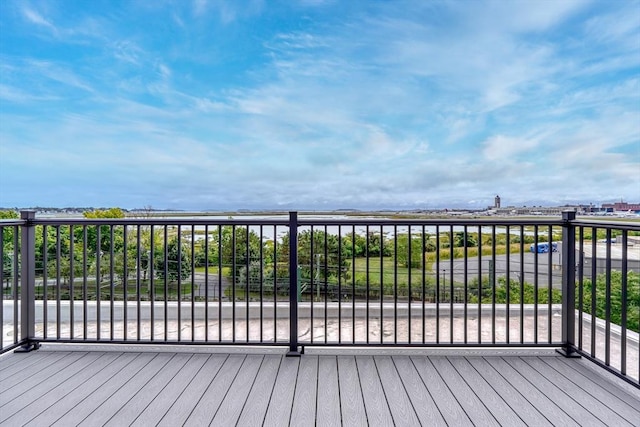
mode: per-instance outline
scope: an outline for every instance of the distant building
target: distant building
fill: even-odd
[[[621,201],[611,204],[602,204],[602,208],[607,212],[615,212],[620,211],[624,212],[631,211],[636,212],[640,212],[640,204],[632,204],[625,202]]]
[[[498,195],[496,195],[494,201],[494,208],[499,209],[501,207],[501,203],[500,196]]]

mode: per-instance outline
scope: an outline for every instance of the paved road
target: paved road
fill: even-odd
[[[221,286],[220,285],[219,276],[216,274],[208,274],[208,282],[205,273],[195,273],[194,278],[194,282],[198,287],[195,292],[195,296],[204,298],[207,294],[207,286],[209,299],[217,299],[219,294],[219,290],[221,290],[223,299],[225,298],[225,289],[231,285],[231,281],[227,277],[222,277]]]
[[[524,272],[524,281],[531,284],[535,282],[536,270],[539,286],[546,287],[549,282],[549,272],[551,268],[551,282],[554,288],[560,289],[562,284],[561,255],[561,247],[559,243],[557,252],[538,254],[531,253],[527,250],[522,257],[522,264],[520,253],[510,255],[508,259],[506,255],[497,255],[493,264],[497,277],[505,277],[509,268],[509,277],[514,280],[518,280]],[[468,258],[466,263],[468,280],[479,277],[479,268],[483,276],[489,275],[491,270],[492,256],[482,256],[480,263],[477,256]],[[453,259],[453,276],[454,282],[463,283],[465,275],[465,259]],[[441,282],[448,283],[451,279],[451,262],[447,260],[439,264],[438,271]],[[434,263],[433,269],[437,268]]]

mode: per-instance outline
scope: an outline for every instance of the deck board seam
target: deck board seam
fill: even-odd
[[[155,394],[154,398],[150,400],[145,407],[141,409],[136,417],[132,421],[131,419],[131,424],[134,424],[138,419],[146,410],[153,402],[168,386],[175,378],[180,372],[183,367],[192,360],[194,354],[191,354],[189,358],[185,361],[181,368],[176,371],[171,378],[167,380],[162,388]],[[174,356],[175,358],[175,353]]]
[[[82,420],[77,424],[82,424],[86,420],[95,412],[101,408],[104,404],[121,390],[133,380],[139,374],[148,366],[152,364],[154,360],[159,356],[157,355],[145,366],[143,366],[116,390],[106,399]],[[162,369],[166,367],[171,360],[175,357],[175,352],[170,358],[165,361],[162,365],[151,377],[148,381],[151,381]],[[117,414],[125,406],[123,405],[108,418],[104,422],[105,425],[109,423]],[[139,394],[141,390],[144,386],[138,388],[131,398],[132,399]]]
[[[584,393],[592,399],[596,401],[601,405],[608,409],[623,420],[628,421],[628,420],[615,411],[603,402],[597,396],[590,393],[588,389],[583,389]],[[601,419],[601,415],[595,413],[584,405],[579,402],[574,398],[571,398],[586,410],[586,411],[591,413],[594,417],[598,419],[606,425],[609,421]],[[551,366],[543,362],[549,369],[550,369],[566,379],[566,381],[572,383],[575,387],[580,389],[581,387],[569,378],[564,375],[560,372],[556,370]],[[527,360],[522,360],[527,364],[544,378],[555,385],[557,381],[551,381],[545,374],[541,372],[534,366],[527,362]],[[565,392],[564,393],[569,396],[569,393]],[[561,388],[556,386],[559,389],[563,391]]]
[[[344,420],[342,410],[342,397],[340,384],[339,365],[338,358],[339,357],[335,356],[333,358],[335,362],[336,368],[336,379],[337,383],[338,401],[338,410],[339,408],[340,419],[341,425],[344,425]]]
[[[263,416],[262,423],[263,426],[266,421],[267,416],[268,412],[268,409],[272,399],[276,384],[278,376],[279,376],[282,365],[282,363],[284,356],[281,356],[278,365],[278,369],[277,369],[275,378],[272,385],[271,390],[268,401],[267,402],[267,407]]]
[[[578,402],[575,399],[560,388],[553,381],[549,381],[542,373],[540,373],[536,370],[540,375],[545,380],[558,392],[565,396],[584,410],[590,414],[596,419],[602,422],[598,417]],[[521,373],[519,368],[516,367],[511,363],[504,357],[501,358],[520,374],[524,378],[535,388],[541,393],[545,392],[539,388],[529,380],[526,376]],[[563,408],[557,405],[554,399],[550,400],[563,412],[577,424],[580,425],[580,421],[575,419],[572,415]],[[528,366],[530,366],[519,356],[515,359],[519,359]],[[603,425],[607,425],[604,422]]]
[[[357,363],[356,357],[354,354],[353,359],[354,365],[356,368],[356,372],[361,395],[363,400],[363,407],[366,419],[367,419],[367,425],[369,425],[369,415],[368,413],[366,404],[364,400],[364,391],[362,387],[362,382],[360,374],[360,370]]]
[[[496,417],[491,409],[487,406],[482,398],[476,393],[475,388],[467,380],[463,374],[459,372],[455,365],[451,362],[450,357],[452,356],[446,356],[445,359],[451,366],[456,373],[462,380],[476,397],[480,403],[484,406],[494,419],[499,426],[500,422]],[[481,380],[487,382],[481,375]],[[511,406],[507,405],[509,408]]]
[[[436,373],[441,379],[444,385],[455,400],[457,404],[460,409],[465,415],[471,424],[476,424],[473,423],[473,419],[461,403],[455,393],[451,388],[448,381],[444,378],[442,374],[432,362],[430,358],[426,358],[426,360]],[[436,404],[437,406],[437,401]]]
[[[234,375],[232,380],[230,381],[226,391],[219,403],[209,422],[210,425],[217,415],[225,400],[236,380],[243,367],[247,361],[248,355],[245,354],[240,366]]]
[[[529,425],[525,419],[521,416],[519,411],[507,402],[500,391],[492,384],[487,379],[477,368],[473,363],[469,363],[470,367],[477,372],[477,373],[494,392],[500,397],[507,407],[509,407],[516,415],[525,425]],[[516,388],[503,376],[491,365],[487,363],[487,366],[492,369],[508,384],[524,399],[528,401],[524,395]],[[529,402],[534,410],[540,414],[544,418],[548,420],[536,407]]]
[[[613,399],[622,403],[631,410],[636,412],[640,419],[640,411],[638,408],[631,405],[627,402],[619,398],[613,393],[611,391],[609,387],[605,387],[601,384],[597,382],[593,381],[593,379],[589,377],[584,375],[581,371],[576,369],[571,370],[577,374],[578,374],[591,384],[601,390]],[[554,366],[543,359],[541,361],[572,382],[578,386],[579,386],[574,380],[559,370]],[[617,411],[613,408],[612,408],[606,403],[601,400],[597,396],[592,393],[590,388],[581,387],[585,392],[591,395],[613,411]],[[624,390],[618,389],[619,391],[624,392]],[[564,365],[568,366],[567,364]]]
[[[409,392],[406,387],[406,385],[397,367],[396,362],[394,357],[391,357],[391,362],[393,366],[394,370],[398,376],[401,385],[406,395],[410,405],[415,414],[417,419],[420,420],[419,414],[418,414],[414,404],[412,400],[410,399]]]
[[[197,401],[186,416],[184,420],[185,423],[191,416],[206,393],[211,386],[215,379],[222,370],[222,368],[226,363],[229,358],[229,354],[227,354],[224,360],[220,365],[215,373],[210,380],[207,386],[199,397]],[[158,424],[162,424],[162,421],[169,411],[173,406],[173,404],[167,411],[159,422]],[[196,375],[194,378],[198,377]]]
[[[236,421],[235,425],[237,426],[239,422],[242,417],[242,414],[248,402],[249,397],[251,394],[255,386],[258,377],[264,363],[266,359],[267,358],[263,356],[263,357],[257,370],[252,382],[251,386],[248,391],[247,394],[246,398],[240,410],[238,418]]]
[[[521,397],[529,402],[535,410],[539,412],[551,425],[555,425],[554,424],[553,420],[549,419],[546,414],[538,409],[537,405],[530,401],[527,396],[522,393],[520,389],[517,385],[512,383],[502,372],[494,366],[483,356],[483,360],[495,371],[502,377],[504,381],[511,385],[511,386]],[[532,387],[539,391],[536,387],[527,380]],[[557,409],[564,412],[561,407]],[[520,373],[516,371],[521,377],[523,376]],[[549,399],[550,400],[555,406],[555,403]],[[527,379],[523,377],[525,380]]]
[[[441,417],[446,423],[446,419],[441,409],[438,405],[431,391],[425,382],[423,377],[420,374],[416,365],[412,357],[409,356],[409,360],[415,371],[418,375],[418,377],[424,386],[425,389],[434,405]]]
[[[55,420],[54,420],[52,424],[58,423],[61,419],[71,412],[80,405],[86,400],[93,395],[93,391],[91,394],[86,396],[78,402],[72,407],[67,411]],[[104,380],[100,385],[101,388],[105,384],[113,379],[117,374],[117,372],[115,372]],[[127,363],[126,363],[125,367],[130,365],[132,363],[139,357],[141,356],[141,353],[137,353],[135,357],[134,357]],[[132,377],[138,373],[143,367],[141,366],[136,373],[132,374]],[[153,361],[157,355],[152,358],[149,362]],[[105,401],[109,399],[107,398]]]

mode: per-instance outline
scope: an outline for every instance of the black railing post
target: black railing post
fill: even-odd
[[[35,211],[21,211],[21,219],[25,221],[21,228],[20,255],[21,266],[20,275],[21,296],[20,305],[21,315],[20,319],[21,325],[20,329],[22,345],[14,352],[29,352],[39,348],[40,344],[34,340],[35,334],[35,228],[33,221],[35,218]]]
[[[298,217],[297,212],[290,212],[289,215],[289,319],[290,327],[289,340],[290,348],[287,357],[300,357],[301,353],[298,347]]]
[[[575,342],[575,275],[576,271],[575,246],[575,227],[573,223],[576,217],[576,211],[564,211],[562,214],[563,223],[562,240],[562,262],[561,266],[562,270],[562,340],[563,344],[562,348],[557,351],[566,357],[581,357],[576,351]]]

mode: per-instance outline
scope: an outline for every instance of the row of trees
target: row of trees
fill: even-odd
[[[240,283],[288,276],[289,234],[285,234],[277,240],[265,240],[252,230],[239,226],[210,227],[208,234],[192,228],[109,225],[36,227],[36,269],[39,276],[60,277],[65,284],[72,278],[91,273],[98,283],[108,281],[117,283],[136,279],[147,280],[151,277],[172,281],[188,279],[194,268],[209,266],[221,268],[224,275]],[[298,250],[299,274],[303,285],[313,280],[324,283],[349,279],[352,271],[349,267],[354,259],[364,257],[391,258],[399,268],[428,268],[438,248],[440,259],[446,259],[454,248],[473,248],[478,246],[478,233],[444,232],[439,235],[412,233],[389,237],[378,232],[371,232],[365,235],[354,233],[339,236],[320,230],[304,230],[298,234]],[[3,277],[9,282],[14,274],[13,253],[18,244],[12,227],[4,227],[3,232]],[[125,214],[120,208],[84,212],[85,218],[92,219],[124,218]],[[482,235],[481,246],[488,248],[506,243],[507,235],[497,234],[493,243],[491,235]],[[0,218],[18,218],[17,212],[0,211]],[[519,235],[510,235],[510,243],[519,243]],[[534,241],[532,236],[525,236],[525,244]]]

